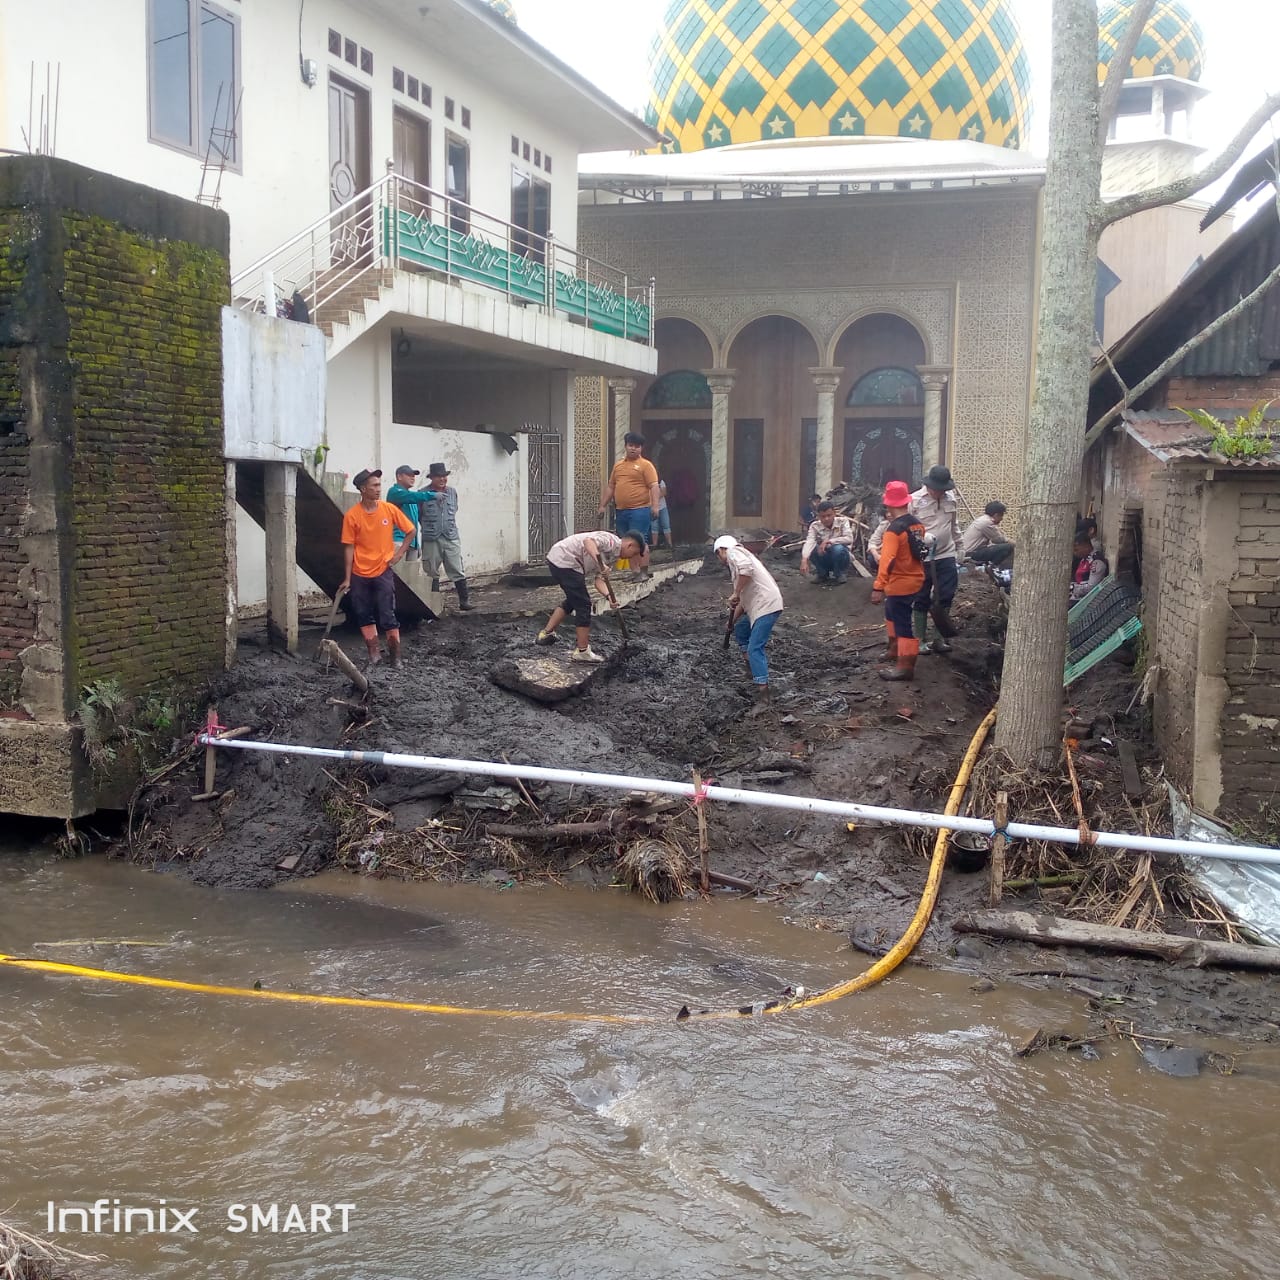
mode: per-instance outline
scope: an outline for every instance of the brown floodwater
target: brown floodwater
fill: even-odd
[[[258,1002],[99,983],[2,968],[5,1037],[0,1045],[0,1219],[43,1234],[48,1212],[107,1202],[191,1211],[199,1233],[61,1234],[62,1243],[107,1259],[83,1270],[90,1277],[472,1278],[731,1277],[1233,1278],[1275,1276],[1280,1055],[1248,1053],[1236,1075],[1174,1080],[1140,1063],[1130,1046],[1104,1045],[1098,1062],[1053,1052],[1018,1060],[1012,1051],[1034,1028],[1082,1029],[1081,999],[1009,986],[979,994],[965,976],[908,968],[877,989],[812,1012],[722,1023],[607,1025],[493,1020]],[[771,908],[726,900],[654,909],[620,892],[370,883],[337,874],[262,894],[232,894],[98,860],[67,862],[0,854],[0,951],[210,983],[519,1008],[674,1014],[681,1004],[738,1004],[772,996],[787,984],[826,985],[866,964],[839,936],[787,926]],[[235,1232],[231,1206],[256,1204],[285,1226],[288,1205],[347,1205],[348,1232]]]

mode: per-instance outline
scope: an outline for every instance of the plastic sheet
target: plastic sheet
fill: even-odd
[[[1229,911],[1261,940],[1272,945],[1280,945],[1280,867],[1190,856],[1184,858],[1188,868],[1223,907]],[[1182,839],[1217,844],[1235,844],[1235,837],[1221,825],[1195,812],[1174,786],[1166,783],[1169,789],[1175,834]]]

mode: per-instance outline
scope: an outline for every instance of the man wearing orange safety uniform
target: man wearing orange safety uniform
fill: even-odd
[[[913,635],[912,600],[925,584],[925,529],[922,523],[910,513],[911,494],[905,482],[893,481],[887,484],[883,496],[888,522],[883,537],[877,575],[873,585],[872,603],[884,602],[888,645],[885,656],[886,665],[877,671],[881,678],[892,681],[908,681],[913,679],[920,641]]]

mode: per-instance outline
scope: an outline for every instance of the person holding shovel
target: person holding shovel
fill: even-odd
[[[357,473],[352,482],[362,499],[344,514],[341,534],[346,572],[341,588],[347,592],[354,617],[366,642],[371,666],[380,663],[379,626],[386,635],[388,652],[393,666],[399,666],[401,643],[399,624],[395,611],[395,579],[393,566],[403,558],[411,547],[415,526],[399,507],[381,500],[382,470],[365,470]],[[397,546],[394,535],[398,529],[404,536]]]
[[[878,670],[880,678],[891,681],[908,681],[913,678],[920,642],[913,632],[913,601],[925,585],[925,527],[909,508],[913,497],[904,481],[890,481],[882,496],[889,522],[884,532],[877,574],[870,599],[873,604],[884,602],[888,643],[885,655],[886,665]]]
[[[769,668],[765,650],[775,625],[783,610],[783,598],[776,582],[763,563],[732,535],[722,535],[716,539],[713,549],[722,564],[727,564],[732,575],[733,591],[728,603],[736,616],[733,635],[746,659],[752,676],[755,701],[760,704],[769,701]]]
[[[543,646],[555,644],[557,628],[572,614],[576,629],[576,646],[569,661],[597,664],[605,660],[590,647],[592,608],[587,585],[588,574],[593,575],[596,592],[609,599],[611,592],[607,577],[610,568],[619,555],[642,557],[646,549],[646,535],[633,530],[620,536],[604,531],[570,535],[554,544],[546,558],[551,575],[564,594],[563,602],[553,610],[546,625],[537,635],[535,643]]]

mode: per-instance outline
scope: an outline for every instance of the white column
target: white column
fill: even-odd
[[[296,492],[297,466],[285,463],[265,463],[264,467],[267,599],[267,628],[270,642],[283,647],[290,653],[298,650],[298,586],[296,560]]]
[[[729,397],[737,371],[729,369],[704,370],[712,395],[712,438],[709,517],[711,532],[716,535],[728,527],[729,485],[728,452],[729,446]]]
[[[226,500],[225,537],[226,604],[225,625],[225,666],[229,671],[235,663],[238,639],[238,598],[237,503],[236,489],[237,485],[236,461],[228,460],[225,464],[225,488]]]
[[[621,460],[625,455],[624,436],[632,430],[632,397],[638,381],[634,378],[609,378],[609,385],[613,399],[614,417],[614,462]]]
[[[942,407],[942,397],[950,376],[949,368],[941,366],[917,366],[917,372],[921,379],[924,391],[923,454],[922,462],[923,471],[946,461],[943,434]]]
[[[834,486],[835,424],[835,396],[843,375],[843,369],[836,367],[814,367],[809,369],[817,391],[817,414],[815,491],[824,495]]]

